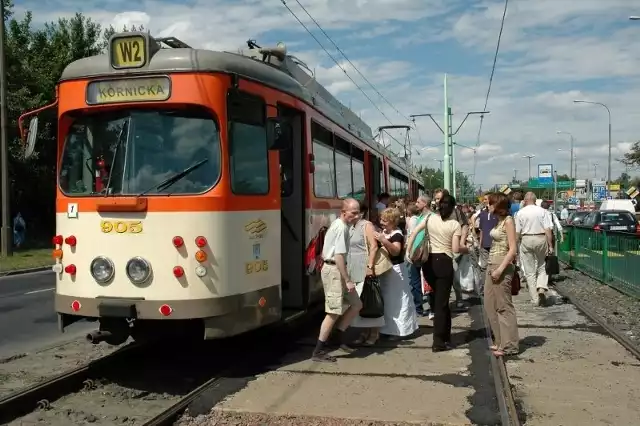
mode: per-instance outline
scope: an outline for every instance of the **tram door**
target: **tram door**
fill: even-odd
[[[278,108],[279,116],[289,122],[292,126],[293,140],[290,149],[280,151],[281,201],[281,251],[282,299],[283,309],[292,310],[304,309],[309,299],[309,290],[304,269],[305,233],[305,221],[304,160],[305,143],[304,130],[304,112],[279,104]]]

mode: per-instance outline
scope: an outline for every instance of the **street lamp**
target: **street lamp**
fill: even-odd
[[[580,100],[574,100],[573,103],[581,103],[597,105],[604,107],[608,113],[608,154],[607,177],[606,185],[607,189],[607,196],[610,196],[609,187],[611,180],[611,175],[612,159],[611,155],[612,145],[612,133],[611,116],[611,112],[608,106],[603,103],[590,101]]]
[[[557,130],[556,133],[559,134],[566,134],[570,136],[570,172],[569,174],[570,180],[572,179],[573,171],[574,147],[574,136],[569,132],[563,131],[561,130]],[[574,175],[573,177],[574,181],[576,178]]]
[[[528,179],[531,180],[531,159],[536,157],[534,156],[536,155],[525,155],[521,158],[527,158],[528,160]]]

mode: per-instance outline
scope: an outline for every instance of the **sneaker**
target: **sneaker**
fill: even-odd
[[[314,352],[311,358],[313,362],[318,362],[333,363],[337,361],[337,359],[329,354],[327,351],[321,350],[320,351]]]
[[[538,306],[541,307],[545,306],[546,302],[546,295],[544,292],[540,292],[539,294],[538,292]]]
[[[340,350],[349,354],[355,352],[356,350],[357,349],[353,347],[346,343],[342,343],[339,347]]]
[[[429,320],[433,320],[435,316],[435,315],[431,312],[428,313],[428,318]]]

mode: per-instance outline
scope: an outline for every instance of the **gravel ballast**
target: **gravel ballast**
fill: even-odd
[[[559,277],[554,278],[555,285],[559,292],[585,305],[592,310],[601,318],[628,338],[635,346],[640,348],[640,300],[626,295],[576,270],[565,268]]]

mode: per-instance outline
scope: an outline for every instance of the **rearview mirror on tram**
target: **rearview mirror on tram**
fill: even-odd
[[[293,132],[291,124],[276,117],[268,118],[267,125],[267,134],[268,146],[270,150],[285,150],[291,148],[293,141]]]
[[[27,133],[26,137],[25,146],[24,158],[29,159],[33,155],[37,138],[38,122],[38,117],[36,116],[31,119]]]

